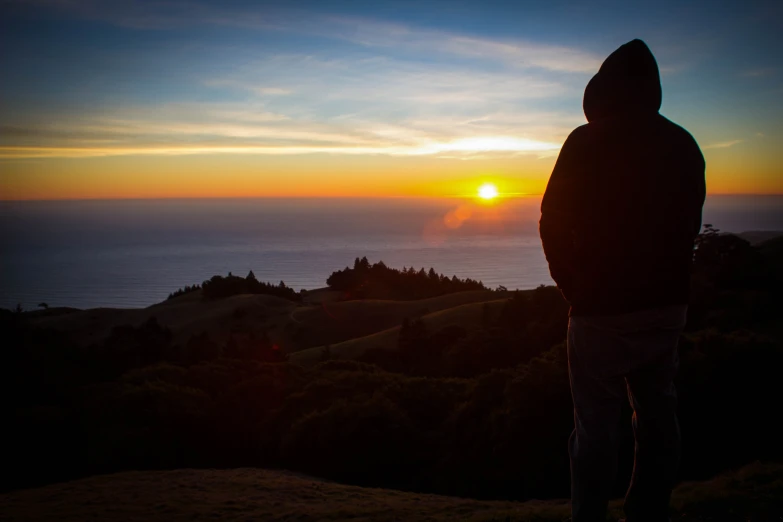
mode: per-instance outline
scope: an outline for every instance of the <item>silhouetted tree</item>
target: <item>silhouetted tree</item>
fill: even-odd
[[[167,299],[171,299],[196,291],[201,290],[201,286],[197,284],[191,285],[187,285],[173,292],[168,295]]]
[[[333,289],[345,292],[349,298],[419,299],[468,290],[487,290],[482,282],[473,280],[469,278],[462,280],[456,277],[450,278],[437,274],[432,267],[428,271],[422,268],[417,271],[412,267],[406,267],[400,270],[390,268],[382,261],[371,265],[365,256],[363,259],[355,258],[353,269],[349,268],[332,273],[326,283]]]
[[[254,275],[251,270],[247,277],[243,278],[231,275],[231,273],[225,277],[217,275],[203,282],[201,288],[203,295],[206,299],[218,299],[241,294],[265,294],[272,295],[293,301],[301,301],[301,295],[281,281],[276,285],[266,282],[260,282],[256,280]]]

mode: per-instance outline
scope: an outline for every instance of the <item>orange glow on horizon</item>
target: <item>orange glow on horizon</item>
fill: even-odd
[[[486,203],[519,196],[543,194],[556,158],[529,155],[468,160],[430,157],[345,156],[333,155],[275,156],[253,157],[206,155],[170,157],[117,157],[69,159],[0,160],[0,200],[128,199],[296,197],[306,198],[325,197],[444,197],[471,198]],[[731,149],[706,150],[708,194],[783,194],[783,177],[777,162],[765,161],[750,169],[742,155],[731,154]],[[477,189],[487,184],[494,186],[498,196],[478,198]]]

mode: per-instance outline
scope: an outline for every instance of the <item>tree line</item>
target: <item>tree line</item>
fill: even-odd
[[[201,290],[204,299],[212,300],[243,294],[260,294],[271,295],[293,301],[301,301],[301,295],[281,281],[277,285],[267,282],[259,282],[252,270],[243,278],[229,272],[227,276],[215,275],[201,284],[187,285],[169,294],[167,299],[172,299],[193,292]]]
[[[412,267],[400,269],[389,268],[383,261],[371,264],[366,257],[357,257],[352,268],[348,267],[334,272],[328,277],[327,283],[330,288],[344,292],[347,298],[353,299],[374,298],[405,300],[412,300],[428,298],[455,292],[475,290],[488,290],[484,283],[469,278],[461,279],[455,275],[450,278],[436,272],[432,267],[427,272],[423,267],[418,271]]]
[[[460,279],[455,275],[450,278],[437,272],[431,267],[428,272],[423,268],[416,270],[412,267],[400,269],[389,268],[383,261],[371,264],[366,257],[357,257],[352,268],[348,267],[334,272],[327,278],[327,284],[331,289],[343,292],[346,299],[355,299],[376,298],[402,300],[416,300],[464,291],[488,289],[483,283],[470,278]],[[230,273],[226,276],[216,275],[200,284],[188,285],[170,293],[166,299],[173,299],[192,292],[201,291],[204,298],[210,300],[243,294],[261,294],[272,295],[293,301],[301,301],[303,292],[298,293],[282,281],[276,285],[271,283],[258,281],[252,270],[244,279]],[[504,286],[497,289],[505,292]]]

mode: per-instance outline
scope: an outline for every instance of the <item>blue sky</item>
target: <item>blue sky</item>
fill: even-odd
[[[644,38],[659,60],[664,90],[662,113],[690,130],[714,162],[716,185],[737,186],[740,167],[751,172],[749,191],[783,192],[779,176],[783,81],[783,2],[430,2],[215,2],[195,1],[120,2],[65,0],[31,0],[0,3],[0,160],[15,179],[4,185],[20,191],[32,159],[71,161],[88,158],[197,155],[304,156],[302,168],[315,156],[430,157],[479,162],[520,161],[538,180],[572,128],[585,122],[580,105],[584,86],[608,53],[631,38]]]

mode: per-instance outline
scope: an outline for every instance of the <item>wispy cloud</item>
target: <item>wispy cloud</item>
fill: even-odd
[[[125,155],[250,154],[310,154],[314,153],[412,155],[445,155],[467,159],[480,158],[482,153],[547,155],[559,149],[561,140],[540,137],[559,130],[540,127],[538,121],[557,121],[558,114],[487,114],[481,117],[461,120],[450,117],[417,120],[405,118],[392,122],[354,115],[322,121],[288,117],[256,107],[233,103],[204,105],[178,103],[153,107],[135,106],[82,114],[77,119],[70,114],[50,115],[27,123],[0,127],[0,158],[49,157],[79,157]]]
[[[313,122],[289,122],[283,125],[228,125],[174,121],[162,122],[135,120],[98,120],[82,125],[72,125],[67,128],[54,125],[27,128],[11,127],[0,128],[0,158],[78,157],[133,155],[246,154],[277,154],[281,155],[322,153],[343,154],[432,155],[450,154],[468,158],[483,152],[532,153],[546,153],[559,149],[558,143],[513,136],[498,136],[460,137],[432,135],[405,128],[340,128]]]
[[[715,149],[728,148],[741,143],[745,140],[739,139],[736,140],[733,140],[715,143],[701,147],[704,149]]]
[[[268,86],[245,83],[240,81],[225,79],[211,79],[205,81],[204,84],[209,87],[224,88],[232,88],[252,93],[259,96],[283,96],[291,94],[291,90],[279,87]]]
[[[489,38],[359,17],[331,16],[292,9],[276,9],[260,4],[240,9],[195,1],[106,2],[102,0],[16,0],[25,3],[60,9],[78,16],[138,30],[162,30],[196,26],[232,26],[258,30],[295,33],[345,41],[365,47],[450,55],[458,57],[497,62],[521,68],[538,68],[560,72],[594,73],[600,65],[602,58],[582,49],[518,39]]]
[[[765,67],[761,68],[748,69],[741,72],[741,76],[751,78],[765,78],[774,75],[777,71],[777,69],[773,67]]]
[[[88,110],[38,113],[25,111],[7,117],[7,125],[0,129],[0,157],[79,157],[108,155],[233,153],[252,154],[306,154],[315,153],[411,155],[434,155],[478,159],[483,153],[548,155],[557,150],[570,129],[581,122],[581,116],[537,108],[540,102],[570,91],[570,87],[535,74],[524,75],[504,70],[479,75],[455,65],[429,65],[383,57],[360,57],[333,59],[304,55],[268,55],[234,68],[226,78],[207,78],[201,83],[227,99],[239,88],[247,96],[240,102],[169,102],[141,105],[98,107]]]
[[[359,18],[343,18],[336,17],[327,19],[320,25],[319,33],[336,37],[358,44],[369,47],[404,49],[430,53],[443,53],[463,57],[501,62],[518,67],[530,67],[562,72],[593,73],[600,67],[601,58],[583,50],[573,48],[523,40],[483,38],[450,32],[434,30]]]
[[[359,103],[370,101],[414,103],[454,104],[456,109],[463,111],[474,103],[526,100],[557,97],[570,91],[570,86],[537,73],[522,74],[518,71],[504,70],[478,72],[471,68],[452,64],[421,63],[389,57],[357,55],[334,59],[319,56],[283,54],[260,58],[232,72],[230,77],[206,80],[206,84],[215,87],[238,88],[261,95],[278,94],[297,94],[297,103],[317,102],[321,104],[330,100],[348,100]],[[269,78],[275,78],[276,90],[271,94],[265,85]]]
[[[78,158],[134,155],[164,155],[227,154],[258,154],[281,155],[325,153],[330,154],[414,156],[429,155],[463,159],[472,159],[485,158],[484,153],[506,152],[516,155],[535,153],[541,156],[548,156],[561,147],[557,144],[499,136],[441,142],[424,143],[419,146],[366,146],[292,145],[283,146],[265,145],[223,145],[206,143],[198,145],[160,145],[136,147],[48,147],[42,146],[26,147],[0,146],[0,159],[48,158]]]
[[[597,68],[601,60],[589,53],[567,47],[516,40],[502,40],[367,19],[270,10],[221,10],[220,5],[180,1],[152,2],[100,2],[96,0],[30,0],[30,3],[59,8],[77,16],[144,31],[204,25],[238,27],[263,32],[288,33],[330,40],[340,48],[339,54],[309,42],[309,52],[279,52],[248,43],[226,49],[210,47],[209,41],[195,43],[201,51],[187,55],[192,82],[173,95],[159,100],[39,113],[36,109],[4,114],[4,127],[0,129],[0,158],[47,157],[78,157],[129,154],[202,154],[206,153],[283,154],[335,153],[341,154],[433,155],[476,159],[483,155],[552,154],[573,127],[583,122],[580,111],[564,112],[556,102],[566,96],[579,100],[586,76]],[[208,66],[198,61],[205,52],[211,57]],[[203,90],[190,97],[194,84]]]

